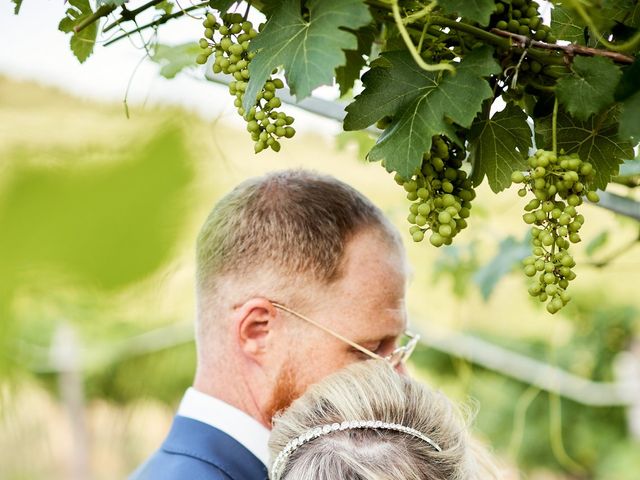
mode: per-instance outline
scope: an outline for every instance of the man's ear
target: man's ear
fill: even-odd
[[[262,358],[268,349],[268,341],[270,332],[272,332],[277,315],[277,311],[271,302],[263,298],[252,298],[237,308],[234,314],[236,327],[236,339],[239,347],[244,353],[260,363]]]

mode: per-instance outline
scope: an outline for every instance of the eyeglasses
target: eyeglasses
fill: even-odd
[[[283,305],[276,302],[271,302],[273,306],[281,310],[289,313],[319,328],[327,333],[344,342],[359,351],[374,359],[387,361],[394,368],[407,361],[415,349],[420,338],[419,334],[414,334],[405,330],[404,335],[409,339],[406,344],[398,347],[390,354],[383,357],[372,351],[348,339],[336,332],[309,318]]]

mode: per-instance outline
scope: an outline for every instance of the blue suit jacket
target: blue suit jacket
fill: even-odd
[[[240,443],[225,433],[209,425],[186,417],[176,416],[169,434],[162,446],[150,459],[133,473],[129,480],[264,480],[268,478],[267,470],[264,464]]]

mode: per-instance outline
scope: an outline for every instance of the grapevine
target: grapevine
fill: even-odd
[[[539,5],[536,1],[520,0],[512,0],[511,2],[501,1],[496,2],[496,9],[491,18],[490,27],[493,27],[533,38],[534,40],[546,41],[553,44],[556,40],[549,26],[544,24],[542,18],[539,13]]]
[[[523,218],[532,229],[532,255],[524,260],[524,272],[537,282],[528,291],[555,314],[570,300],[568,288],[576,273],[570,246],[580,240],[579,231],[586,219],[577,210],[585,199],[594,202],[611,181],[616,181],[620,164],[633,158],[640,139],[640,24],[636,2],[594,2],[588,10],[581,1],[488,0],[469,2],[454,0],[292,0],[251,2],[244,14],[238,13],[238,3],[227,0],[196,1],[184,9],[174,0],[154,0],[130,7],[135,1],[91,0],[71,3],[58,28],[71,35],[71,50],[81,62],[91,55],[101,31],[124,30],[103,42],[106,46],[133,35],[149,37],[144,50],[153,53],[152,58],[173,73],[190,66],[207,65],[209,77],[232,77],[229,85],[230,100],[244,120],[256,153],[269,149],[279,152],[282,139],[294,137],[293,118],[284,113],[278,92],[286,85],[298,101],[310,95],[316,87],[338,83],[341,93],[358,92],[346,108],[345,130],[363,131],[376,124],[382,131],[366,157],[380,163],[404,189],[409,202],[409,233],[415,242],[427,240],[436,247],[450,245],[472,221],[471,206],[477,186],[486,181],[495,194],[518,182],[520,195],[530,197]],[[158,49],[156,31],[176,19],[194,22],[194,36],[186,62],[170,48]],[[251,8],[267,19],[258,29],[248,20]],[[198,41],[201,26],[191,16],[203,20],[204,34]],[[195,62],[192,48],[197,41],[199,52]],[[543,4],[552,17],[540,15]],[[635,179],[626,186],[640,185]]]
[[[518,170],[512,174],[512,182],[525,185],[517,192],[522,197],[532,193],[534,197],[525,207],[524,222],[535,226],[531,228],[533,255],[524,259],[524,272],[529,278],[538,275],[538,281],[529,288],[529,294],[543,302],[548,301],[546,309],[551,313],[555,313],[568,303],[571,298],[567,291],[568,283],[577,276],[572,269],[576,264],[569,251],[570,244],[581,242],[579,232],[585,220],[577,210],[585,198],[594,203],[599,201],[598,193],[588,188],[596,175],[591,163],[581,161],[577,154],[556,156],[553,152],[540,150],[528,159],[529,169],[525,174]]]
[[[433,139],[433,148],[424,155],[421,167],[409,180],[397,174],[395,178],[396,182],[406,190],[408,200],[412,201],[408,221],[412,225],[409,230],[414,241],[419,242],[423,240],[427,231],[431,231],[429,241],[434,246],[450,245],[454,237],[467,226],[466,218],[470,216],[471,200],[476,197],[473,186],[465,171],[460,169],[464,155],[464,150],[448,144],[445,138],[438,136]]]
[[[278,152],[281,147],[278,138],[292,138],[295,134],[295,129],[290,125],[294,122],[294,118],[276,110],[282,105],[276,91],[284,87],[283,81],[278,78],[270,78],[266,81],[262,90],[257,96],[257,102],[247,113],[242,105],[245,91],[250,78],[249,65],[256,53],[249,51],[250,41],[258,35],[251,22],[247,21],[239,13],[223,14],[221,24],[212,13],[208,13],[203,23],[205,36],[198,41],[202,52],[196,59],[197,64],[206,64],[212,53],[216,57],[212,67],[213,74],[223,73],[232,75],[234,80],[229,83],[229,93],[235,97],[234,105],[239,115],[247,121],[247,129],[254,143],[254,152],[258,153],[268,148]],[[213,40],[216,32],[221,36],[218,41]]]

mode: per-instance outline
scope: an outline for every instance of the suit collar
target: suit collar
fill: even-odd
[[[269,461],[268,441],[270,433],[267,428],[245,412],[217,398],[199,391],[191,387],[186,390],[176,415],[193,419],[209,425],[227,434],[240,443],[266,465]]]
[[[224,472],[234,480],[266,480],[268,476],[266,466],[254,455],[240,443],[230,436],[214,427],[193,419],[180,416],[176,416],[169,434],[162,447],[165,452],[190,456],[206,462],[215,466]]]

